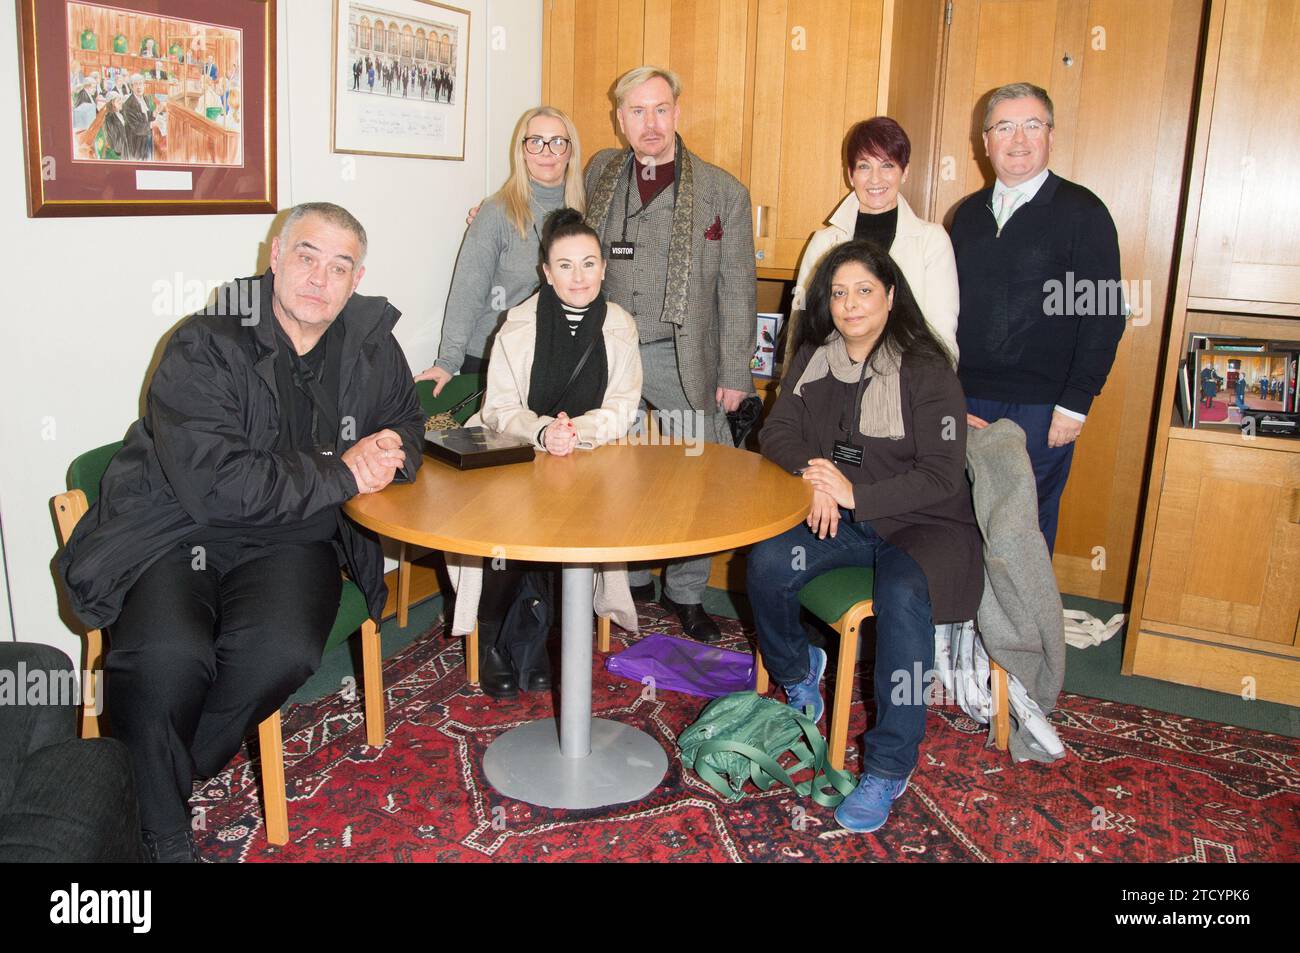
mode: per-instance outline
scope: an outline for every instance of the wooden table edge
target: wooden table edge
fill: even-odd
[[[702,540],[695,540],[679,543],[606,547],[514,545],[510,546],[445,536],[435,533],[418,531],[361,513],[354,513],[349,500],[344,506],[345,513],[356,523],[385,537],[409,544],[458,554],[491,558],[498,556],[528,561],[603,564],[674,559],[718,553],[754,544],[779,535],[801,522],[806,517],[806,506],[798,512],[763,525]]]

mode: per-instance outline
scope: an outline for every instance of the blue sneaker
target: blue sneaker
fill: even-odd
[[[849,794],[835,811],[835,820],[845,829],[860,833],[869,833],[880,829],[887,821],[894,801],[903,794],[907,788],[911,775],[902,779],[887,779],[868,774],[864,774],[855,790]]]
[[[789,706],[804,714],[808,706],[812,707],[811,720],[815,723],[819,722],[824,714],[824,704],[820,689],[820,682],[827,664],[827,656],[823,650],[814,646],[809,646],[810,667],[807,676],[801,681],[792,685],[784,686]]]

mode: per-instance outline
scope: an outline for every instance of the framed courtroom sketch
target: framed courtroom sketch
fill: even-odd
[[[30,217],[238,213],[276,212],[276,0],[103,0],[18,0],[28,204]]]
[[[470,12],[428,0],[335,0],[332,69],[332,150],[339,153],[458,160],[464,159],[470,19]]]

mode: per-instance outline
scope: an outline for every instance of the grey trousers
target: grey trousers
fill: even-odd
[[[685,442],[702,441],[730,446],[734,445],[725,412],[718,410],[696,414],[684,392],[678,368],[674,341],[670,339],[640,345],[643,376],[641,410],[645,411],[648,404],[656,413],[660,434]],[[682,604],[701,604],[711,571],[711,555],[667,562],[662,575],[663,591],[670,600]],[[642,586],[651,582],[650,569],[629,566],[629,585]]]

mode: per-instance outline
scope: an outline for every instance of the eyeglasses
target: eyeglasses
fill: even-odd
[[[1017,129],[1022,129],[1026,138],[1030,140],[1036,140],[1042,138],[1046,130],[1052,128],[1052,124],[1036,118],[1032,118],[1021,122],[1014,122],[1007,120],[1000,121],[985,129],[985,133],[992,132],[998,140],[1009,140],[1013,138]]]
[[[553,155],[561,156],[567,153],[571,141],[564,137],[555,137],[548,139],[536,136],[530,136],[522,140],[527,152],[534,155],[540,155],[548,147]]]

